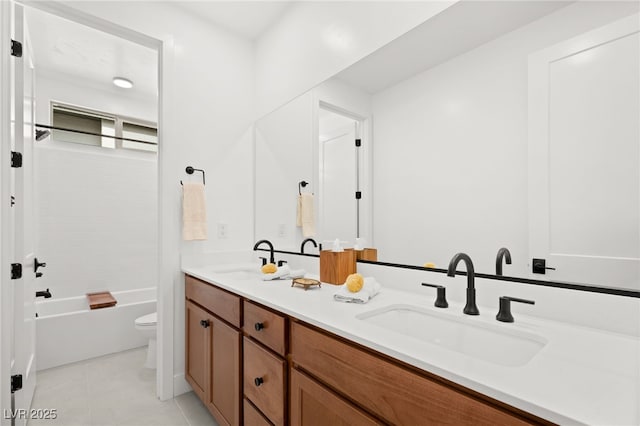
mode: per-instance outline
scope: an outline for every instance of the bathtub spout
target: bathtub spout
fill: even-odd
[[[48,288],[44,291],[36,291],[36,297],[44,297],[45,299],[47,298],[51,298],[52,296]]]

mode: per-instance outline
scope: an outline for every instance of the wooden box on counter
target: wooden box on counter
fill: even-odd
[[[354,250],[356,254],[356,260],[378,261],[377,260],[377,249],[375,248],[366,248],[362,250]]]
[[[350,249],[346,249],[342,252],[335,252],[328,250],[324,250],[320,251],[320,281],[333,284],[340,285],[345,283],[347,276],[356,272],[356,255],[354,250]]]

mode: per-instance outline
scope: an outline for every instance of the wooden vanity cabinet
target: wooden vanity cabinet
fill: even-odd
[[[241,421],[241,337],[241,330],[223,320],[225,318],[240,323],[240,298],[192,277],[186,276],[186,355],[185,376],[187,381],[220,425],[239,426]],[[217,305],[224,306],[220,312],[223,317],[218,317]],[[234,312],[233,305],[236,298],[238,307]]]
[[[382,354],[192,277],[186,277],[186,379],[221,425],[287,425],[302,426],[395,424],[400,425],[444,424],[455,425],[499,425],[553,424],[535,416]]]

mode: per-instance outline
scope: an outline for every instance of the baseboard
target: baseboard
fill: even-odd
[[[174,393],[174,397],[188,392],[192,391],[192,389],[188,382],[186,381],[184,373],[174,375],[173,385]]]

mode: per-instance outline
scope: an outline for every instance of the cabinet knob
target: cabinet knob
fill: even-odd
[[[254,382],[257,387],[261,386],[264,381],[263,378],[259,377],[254,379]]]
[[[260,322],[256,323],[255,323],[254,327],[256,331],[262,331],[260,330],[264,329],[264,323]]]
[[[201,326],[205,328],[209,327],[210,323],[209,320],[201,320],[200,323]]]

